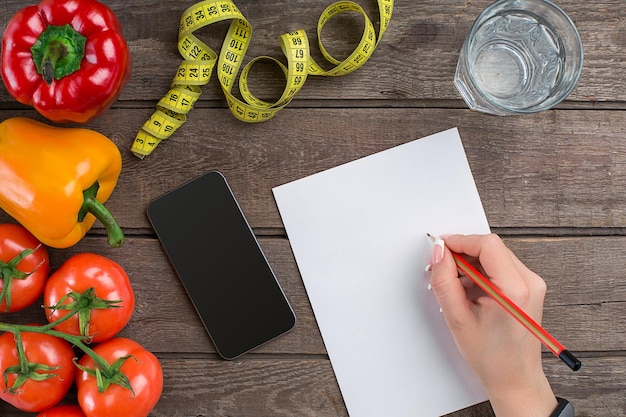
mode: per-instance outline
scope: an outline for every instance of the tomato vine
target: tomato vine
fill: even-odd
[[[98,381],[98,388],[100,392],[104,392],[112,382],[130,390],[134,396],[134,391],[127,378],[120,370],[122,363],[130,357],[121,358],[111,365],[87,345],[88,336],[78,336],[59,331],[54,328],[84,310],[84,303],[79,302],[74,304],[68,313],[57,320],[44,325],[25,325],[0,322],[0,331],[12,333],[15,337],[18,356],[20,366],[7,368],[4,373],[14,372],[18,374],[19,385],[8,389],[13,390],[22,385],[25,377],[38,378],[41,372],[32,372],[27,368],[41,367],[37,370],[47,369],[45,364],[33,364],[29,367],[25,365],[29,363],[21,342],[21,333],[24,332],[44,334],[65,340],[82,351],[94,361],[99,369],[88,370],[77,364],[76,365],[80,369],[95,374],[99,374]],[[88,288],[79,299],[86,299],[93,298],[93,288]],[[114,308],[113,303],[107,308]]]

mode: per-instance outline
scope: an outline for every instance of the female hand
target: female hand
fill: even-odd
[[[445,246],[435,245],[433,251],[430,283],[459,351],[482,383],[490,399],[494,411],[498,417],[548,417],[557,406],[557,401],[543,371],[541,359],[541,343],[490,297],[480,291],[465,277],[460,277],[450,250],[473,258],[479,262],[486,276],[512,300],[537,322],[541,322],[546,285],[542,278],[528,269],[504,244],[496,234],[466,236],[458,235],[444,236]]]

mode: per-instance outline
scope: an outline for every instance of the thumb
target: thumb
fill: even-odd
[[[430,282],[433,292],[440,306],[449,326],[453,324],[459,325],[469,319],[473,315],[471,309],[471,301],[467,298],[466,291],[459,277],[456,264],[449,249],[444,247],[442,257],[437,259],[440,262],[433,262],[431,269],[432,272]],[[436,245],[433,250],[441,250]]]

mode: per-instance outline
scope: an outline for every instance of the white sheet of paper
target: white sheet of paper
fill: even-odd
[[[489,228],[457,129],[449,129],[275,188],[273,192],[350,417],[437,417],[486,400],[485,393],[457,351],[432,292],[427,290],[428,274],[424,271],[432,250],[425,233],[489,233]]]

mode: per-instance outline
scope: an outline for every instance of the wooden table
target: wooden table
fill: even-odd
[[[575,374],[546,352],[544,366],[556,393],[575,402],[578,417],[626,415],[626,209],[626,4],[621,0],[557,0],[578,26],[585,48],[585,66],[578,87],[559,108],[531,116],[502,118],[469,111],[452,84],[459,49],[474,18],[491,2],[487,0],[397,0],[391,25],[373,56],[360,70],[341,78],[310,78],[291,104],[268,123],[245,124],[231,116],[216,79],[211,81],[183,127],[142,161],[128,151],[136,133],[167,90],[180,60],[176,46],[179,17],[194,1],[104,0],[120,18],[134,58],[133,74],[119,101],[105,115],[85,126],[111,137],[123,152],[123,170],[117,187],[108,204],[128,238],[122,249],[108,249],[99,223],[76,247],[51,251],[53,269],[74,253],[92,251],[112,258],[126,267],[136,291],[137,305],[132,321],[121,334],[138,340],[161,359],[165,374],[164,392],[151,417],[226,416],[256,417],[295,416],[348,416],[272,195],[273,187],[457,125],[491,226],[548,285],[543,324],[583,360],[583,368]],[[226,175],[299,319],[296,330],[233,362],[219,359],[146,218],[145,209],[149,200],[213,168]],[[319,56],[315,30],[318,17],[331,1],[266,1],[235,1],[255,30],[247,58],[266,54],[282,59],[278,36],[302,27],[310,35],[314,56]],[[331,30],[326,46],[333,51],[349,51],[361,34],[362,20],[341,17]],[[262,65],[252,80],[252,90],[275,98],[283,88],[280,74]],[[43,120],[35,111],[18,104],[0,87],[1,120],[18,115]],[[0,5],[0,24],[4,28],[11,15],[31,1],[5,0]],[[216,24],[199,35],[218,50],[227,24]],[[19,322],[41,321],[41,310],[35,308],[3,318]],[[458,417],[492,416],[487,403],[452,414]],[[374,1],[358,0],[377,26],[378,16]],[[8,417],[28,416],[1,402],[0,415]]]

